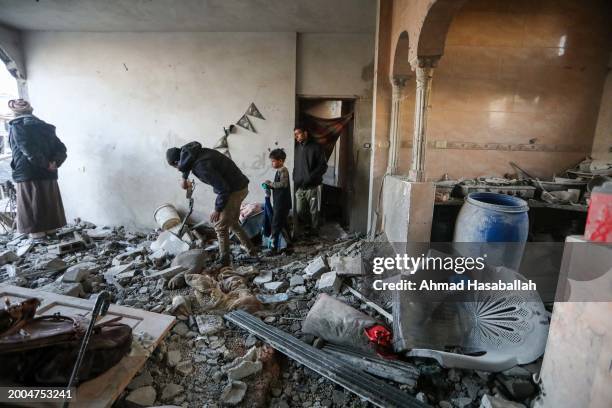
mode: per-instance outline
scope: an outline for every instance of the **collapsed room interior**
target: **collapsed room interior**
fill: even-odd
[[[219,4],[207,0],[163,1],[0,1],[0,58],[6,68],[0,78],[0,167],[3,215],[1,295],[15,303],[35,296],[42,300],[38,314],[89,312],[98,292],[110,292],[110,315],[129,320],[135,340],[130,354],[111,370],[80,384],[79,391],[89,406],[345,406],[520,407],[609,406],[612,396],[608,383],[612,333],[609,292],[593,301],[559,302],[557,280],[573,268],[596,270],[591,278],[600,280],[612,263],[611,246],[577,247],[570,243],[583,243],[591,194],[612,178],[612,7],[608,1],[362,0],[249,2],[232,0]],[[521,273],[556,285],[538,291],[537,307],[524,313],[548,315],[546,323],[519,340],[529,356],[497,364],[439,343],[420,343],[422,337],[453,336],[446,325],[427,329],[407,322],[415,311],[410,296],[373,293],[370,255],[385,243],[401,243],[405,252],[411,245],[459,241],[460,213],[470,193],[491,192],[519,198],[529,207],[526,244],[545,243],[524,258]],[[239,244],[232,243],[234,267],[203,278],[219,246],[207,217],[215,208],[213,190],[197,180],[188,236],[169,234],[158,209],[170,205],[180,221],[190,206],[178,184],[180,175],[165,163],[166,150],[195,140],[230,157],[250,181],[246,201],[259,209],[243,218],[253,226],[249,237],[260,243],[266,192],[260,184],[275,177],[268,158],[271,149],[284,148],[287,169],[294,170],[294,126],[319,129],[328,150],[319,206],[325,222],[320,237],[295,241],[293,252],[277,257],[241,258]],[[35,115],[54,125],[69,154],[59,173],[59,184],[69,224],[45,245],[30,242],[12,228],[10,214],[10,161],[8,100],[19,97],[31,101]],[[346,310],[339,299],[355,308],[346,320],[381,322],[393,331],[398,362],[346,350],[350,337],[330,339],[308,325],[320,309]],[[367,373],[360,384],[351,370]],[[260,116],[246,113],[254,104]]]

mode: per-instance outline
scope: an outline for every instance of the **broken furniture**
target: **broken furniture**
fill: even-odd
[[[549,325],[548,315],[540,298],[536,291],[473,291],[466,294],[440,291],[394,291],[393,319],[394,349],[413,357],[428,357],[436,359],[444,367],[471,368],[486,371],[501,371],[518,364],[526,364],[535,360],[543,354]],[[483,273],[474,277],[477,281],[484,282],[500,281],[505,282],[524,281],[524,277],[509,269],[500,267],[492,271],[485,269]],[[448,350],[458,348],[464,352],[455,356],[442,354]],[[428,349],[432,351],[415,351],[415,349]]]
[[[379,407],[388,408],[392,407],[423,408],[428,406],[410,395],[399,390],[375,378],[364,372],[356,371],[353,366],[330,354],[311,346],[272,326],[263,323],[260,319],[242,311],[235,311],[226,314],[224,318],[258,337],[295,361],[306,366],[321,375]]]
[[[110,407],[127,385],[140,369],[156,347],[174,323],[174,317],[122,306],[111,305],[106,315],[100,322],[104,322],[119,317],[119,322],[124,323],[132,327],[135,338],[132,344],[132,351],[116,365],[95,379],[84,382],[77,389],[77,400],[80,406],[84,406],[96,408]],[[1,284],[0,289],[0,299],[8,298],[13,303],[18,303],[29,298],[37,298],[42,302],[37,311],[38,315],[51,315],[57,312],[66,315],[89,315],[93,305],[92,301],[54,294],[47,292]]]

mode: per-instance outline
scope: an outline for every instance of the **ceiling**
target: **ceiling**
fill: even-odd
[[[76,31],[131,31],[135,32],[162,31],[258,32],[341,32],[370,33],[375,31],[376,9],[376,0],[39,0],[0,0],[0,24],[22,30]]]

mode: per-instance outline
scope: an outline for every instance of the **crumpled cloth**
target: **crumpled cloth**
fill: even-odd
[[[185,280],[188,285],[193,288],[195,297],[202,308],[207,311],[225,312],[235,310],[242,310],[252,313],[261,310],[262,305],[252,293],[246,284],[246,278],[237,273],[230,267],[224,267],[215,278],[207,274],[185,274]]]

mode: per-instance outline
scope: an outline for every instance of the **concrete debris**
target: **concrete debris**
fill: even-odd
[[[303,295],[307,293],[307,289],[306,286],[302,285],[298,286],[296,286],[291,288],[291,291],[296,294],[301,295]]]
[[[330,268],[334,271],[340,276],[348,276],[353,277],[362,276],[364,271],[361,256],[341,256],[337,255],[330,258],[329,262]]]
[[[496,376],[496,382],[502,386],[511,395],[513,399],[522,401],[534,395],[537,391],[536,387],[529,379],[508,377],[504,374]]]
[[[261,362],[257,361],[256,362],[246,361],[242,361],[241,363],[227,371],[228,378],[232,380],[240,380],[249,376],[257,373],[261,371],[263,366]]]
[[[196,315],[195,318],[199,333],[202,335],[211,335],[216,333],[220,331],[224,328],[224,322],[222,316],[212,315]]]
[[[289,295],[286,293],[279,293],[273,295],[261,294],[257,295],[257,298],[261,303],[268,304],[280,303],[285,302],[289,300]]]
[[[317,290],[328,293],[338,293],[342,285],[342,280],[337,276],[336,272],[327,272],[322,275],[317,284]]]
[[[181,361],[181,362],[177,364],[175,368],[176,372],[183,376],[187,376],[192,374],[194,369],[192,363],[188,361]]]
[[[271,282],[273,278],[273,275],[271,271],[267,271],[253,279],[253,282],[258,285],[262,285],[266,283]]]
[[[164,386],[162,390],[161,401],[164,402],[169,402],[173,400],[173,399],[184,391],[184,387],[180,385],[173,383],[169,383]]]
[[[223,390],[221,396],[221,401],[225,404],[232,406],[239,404],[244,398],[248,387],[246,383],[239,381],[231,381]]]
[[[92,229],[87,229],[83,231],[92,239],[95,240],[104,240],[109,238],[113,235],[113,231],[111,229],[105,228],[96,228]]]
[[[294,406],[322,407],[341,406],[364,408],[369,404],[349,391],[340,389],[330,381],[290,360],[280,366],[265,359],[266,336],[248,334],[225,322],[218,314],[232,310],[247,310],[260,316],[270,329],[281,330],[291,342],[290,348],[300,344],[317,345],[316,352],[327,353],[325,349],[342,339],[323,341],[303,325],[318,296],[325,292],[354,309],[367,314],[372,322],[392,321],[385,302],[364,290],[368,283],[358,272],[365,240],[327,241],[323,238],[294,242],[293,251],[274,257],[249,258],[237,256],[243,253],[238,244],[232,243],[233,267],[218,269],[214,262],[219,245],[211,245],[213,235],[188,245],[167,231],[134,232],[122,227],[98,227],[80,220],[44,242],[34,242],[19,234],[0,235],[0,279],[14,285],[86,298],[103,290],[111,292],[113,303],[158,313],[174,314],[179,320],[146,362],[142,370],[127,386],[116,405],[128,408],[168,404],[184,407],[219,407],[225,405],[287,407]],[[539,368],[539,363],[511,368],[501,373],[485,373],[472,370],[446,370],[431,360],[410,364],[404,361],[373,361],[360,357],[359,363],[349,361],[344,350],[342,358],[333,356],[350,368],[351,375],[375,375],[385,384],[416,396],[415,401],[433,406],[472,407],[482,404],[488,408],[514,408],[524,406],[501,399],[502,395],[529,405],[534,399],[532,376]],[[53,254],[48,251],[80,239],[79,250]],[[144,332],[134,333],[136,343],[151,345],[151,338]],[[404,364],[411,366],[402,378],[397,377]],[[371,297],[371,302],[356,290],[362,290]],[[209,246],[208,252],[198,248]],[[347,287],[340,287],[344,278]]]
[[[34,246],[34,244],[30,243],[26,243],[26,244],[19,246],[16,251],[16,255],[21,258],[22,257],[24,257],[27,253],[31,252],[30,251]],[[1,260],[0,263],[1,265]],[[1,258],[1,254],[0,256]]]
[[[95,263],[91,262],[84,262],[72,266],[67,269],[62,278],[62,282],[81,282],[87,279],[91,273],[98,270],[99,268]]]
[[[300,275],[292,275],[289,281],[289,286],[292,287],[297,286],[304,285],[305,281],[303,277]]]
[[[126,398],[126,402],[133,404],[138,407],[148,407],[152,406],[155,402],[157,395],[155,388],[152,386],[146,386],[133,390]]]
[[[322,274],[328,270],[328,267],[325,258],[321,256],[319,256],[309,263],[307,267],[304,270],[304,278],[309,279],[318,279]]]
[[[181,354],[179,350],[169,350],[167,354],[167,363],[169,367],[175,367],[180,363],[181,359]]]
[[[274,282],[270,282],[266,283],[263,285],[265,289],[266,290],[273,293],[283,292],[287,289],[289,285],[284,281],[276,281]]]
[[[153,384],[154,380],[152,376],[148,370],[145,370],[144,372],[132,379],[132,381],[127,385],[128,390],[132,390]]]
[[[81,284],[76,282],[72,283],[53,282],[47,285],[41,287],[40,290],[67,296],[85,298],[85,292]]]
[[[48,253],[50,253],[58,255],[62,255],[67,254],[72,252],[84,250],[86,248],[86,244],[81,238],[76,240],[68,241],[48,247]]]
[[[46,257],[48,258],[41,258],[37,259],[34,265],[34,269],[42,271],[46,273],[55,273],[63,271],[67,268],[66,262],[59,258],[55,257],[50,257],[52,258]]]
[[[484,395],[481,400],[481,404],[480,404],[479,408],[526,408],[525,405],[518,403],[509,401],[499,396]]]
[[[187,270],[184,266],[180,265],[175,265],[159,271],[154,271],[146,273],[145,276],[151,279],[155,279],[162,278],[168,280],[172,278],[178,274]]]

